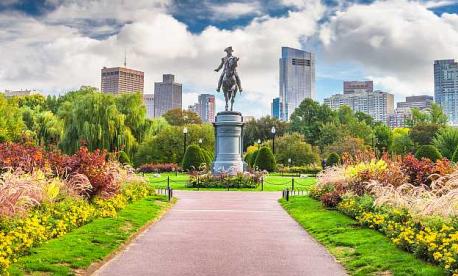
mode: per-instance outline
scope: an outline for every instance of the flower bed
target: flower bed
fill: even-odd
[[[0,144],[0,224],[0,274],[20,256],[25,254],[33,247],[52,238],[58,237],[99,217],[113,217],[129,203],[154,194],[154,190],[141,178],[137,176],[130,170],[113,161],[107,161],[107,157],[105,152],[96,151],[91,153],[86,148],[82,148],[74,156],[67,156],[56,153],[47,152],[39,148],[14,144]]]
[[[138,172],[143,173],[152,173],[152,172],[156,173],[169,172],[173,172],[180,171],[181,169],[177,164],[173,163],[166,163],[156,164],[150,163],[152,164],[145,164],[141,166],[138,168]]]
[[[188,188],[248,188],[255,188],[261,183],[264,173],[260,172],[249,173],[248,171],[244,173],[240,173],[234,176],[227,174],[214,175],[211,173],[206,173],[202,174],[194,173],[190,175],[189,181],[187,184]]]
[[[427,159],[419,160],[410,155],[401,159],[391,160],[385,156],[382,160],[376,160],[348,163],[341,166],[330,168],[319,174],[317,185],[311,189],[310,196],[320,200],[326,207],[335,208],[357,220],[359,224],[380,231],[392,240],[396,245],[422,259],[440,265],[450,274],[458,274],[458,169],[446,159],[433,162]]]

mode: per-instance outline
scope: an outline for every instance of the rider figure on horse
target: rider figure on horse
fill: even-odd
[[[227,67],[230,59],[235,59],[238,61],[240,59],[232,55],[233,50],[231,46],[229,46],[224,50],[227,54],[226,56],[222,58],[221,64],[215,70],[217,73],[224,66],[223,72],[222,73],[219,79],[218,86],[219,87],[215,90],[219,93],[222,85],[223,79],[228,69]],[[239,91],[242,92],[242,89],[240,80],[236,70],[234,68],[234,73]]]

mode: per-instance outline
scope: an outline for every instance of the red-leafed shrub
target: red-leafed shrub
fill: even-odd
[[[174,163],[169,163],[155,164],[151,163],[149,164],[145,164],[139,167],[138,171],[140,172],[147,173],[156,172],[154,173],[167,172],[174,172],[182,169],[176,164]]]
[[[326,193],[321,196],[320,199],[323,205],[329,208],[335,208],[342,200],[341,194],[337,191],[333,191]]]
[[[0,170],[10,169],[20,169],[25,172],[32,172],[37,169],[43,170],[46,164],[46,153],[43,149],[36,147],[32,146],[13,143],[0,143]]]
[[[430,176],[433,174],[443,175],[451,173],[453,170],[453,166],[449,160],[445,159],[440,159],[435,163],[428,159],[423,159],[419,160],[409,153],[401,162],[401,168],[403,172],[407,175],[409,183],[418,186],[422,185],[422,184],[430,186],[431,182]]]

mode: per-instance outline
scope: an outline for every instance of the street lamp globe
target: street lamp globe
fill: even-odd
[[[183,134],[187,134],[188,132],[188,131],[187,127],[184,127],[183,130]]]
[[[260,144],[261,142],[260,138],[259,140],[258,138],[257,143]]]
[[[201,137],[198,141],[200,145],[201,143],[202,145],[203,140]]]
[[[276,134],[276,130],[274,125],[271,129],[271,132],[274,136]]]

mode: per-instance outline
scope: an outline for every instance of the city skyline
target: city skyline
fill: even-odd
[[[342,80],[374,80],[375,88],[393,93],[398,102],[405,96],[424,94],[432,95],[434,90],[432,67],[434,60],[458,58],[457,1],[404,1],[400,0],[382,1],[299,1],[285,0],[222,2],[211,0],[195,5],[174,1],[138,1],[134,4],[114,0],[112,5],[107,5],[102,1],[33,1],[27,5],[19,5],[20,0],[12,0],[0,3],[0,22],[8,27],[0,35],[0,47],[4,56],[0,73],[0,90],[36,89],[48,94],[58,94],[77,89],[83,85],[100,87],[99,70],[104,66],[111,67],[122,66],[126,54],[128,66],[145,72],[145,93],[152,93],[154,83],[165,73],[175,74],[183,84],[183,106],[193,104],[199,93],[208,93],[216,95],[217,107],[221,108],[222,95],[215,93],[218,74],[212,71],[219,61],[225,47],[232,46],[236,56],[240,57],[239,72],[245,91],[239,96],[240,100],[235,109],[258,116],[270,114],[271,100],[278,96],[278,62],[280,47],[285,46],[316,53],[316,100],[321,102],[325,98],[341,91]],[[251,110],[255,103],[259,108]]]

